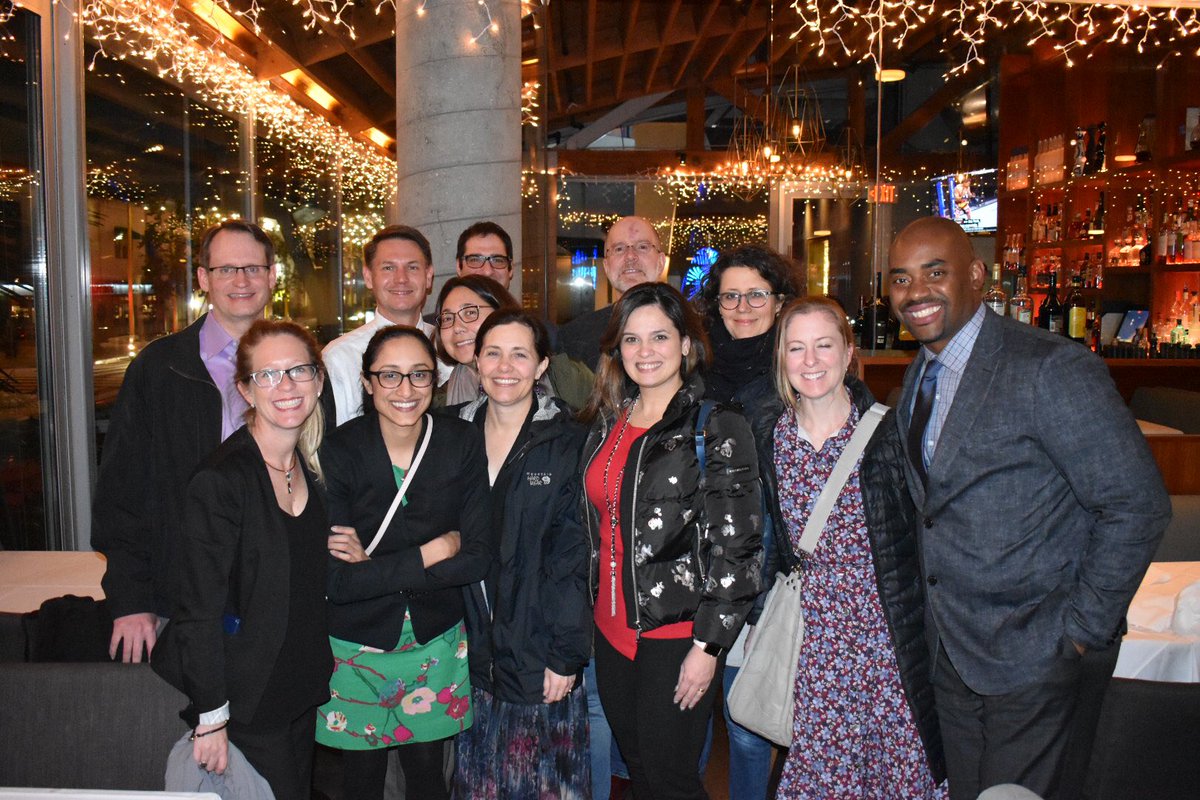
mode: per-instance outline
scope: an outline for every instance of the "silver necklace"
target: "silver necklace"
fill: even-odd
[[[286,485],[286,490],[289,495],[293,493],[292,482],[293,472],[297,464],[297,458],[294,451],[291,465],[286,468],[276,467],[264,458],[264,463],[271,469],[284,474]]]
[[[608,454],[602,476],[610,527],[610,582],[611,588],[610,615],[616,617],[617,577],[616,539],[619,534],[619,508],[621,487],[623,482],[624,468],[623,464],[614,476],[610,479],[610,472],[614,458],[619,449],[625,432],[629,426],[629,419],[639,398],[635,398],[622,416],[616,432],[616,437],[612,448]]]

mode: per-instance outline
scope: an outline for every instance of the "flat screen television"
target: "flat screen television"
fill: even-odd
[[[970,172],[950,174],[933,179],[933,193],[934,211],[937,215],[957,221],[968,234],[991,234],[997,230],[997,172],[994,168]]]

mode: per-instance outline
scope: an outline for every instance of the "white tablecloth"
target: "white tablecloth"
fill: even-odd
[[[68,594],[104,599],[100,583],[105,571],[106,561],[102,555],[91,552],[0,551],[0,612],[21,613],[37,610],[45,600]]]
[[[1157,562],[1152,564],[1131,604],[1128,614],[1129,630],[1121,644],[1114,677],[1152,681],[1200,683],[1200,635],[1181,636],[1171,631],[1171,623],[1177,597],[1180,591],[1194,583],[1200,582],[1200,562]]]

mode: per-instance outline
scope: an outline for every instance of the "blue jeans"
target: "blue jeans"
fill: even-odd
[[[772,762],[773,746],[771,742],[744,728],[731,719],[726,704],[724,711],[729,741],[729,800],[766,800]],[[726,698],[740,668],[726,666],[723,678],[724,691]]]
[[[607,720],[604,713],[596,686],[596,675],[594,661],[589,661],[584,671],[584,687],[587,699],[588,709],[593,800],[608,800],[611,790],[611,777],[615,775],[628,780],[629,773],[617,747]]]

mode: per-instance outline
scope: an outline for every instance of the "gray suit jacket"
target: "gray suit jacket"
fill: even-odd
[[[1075,342],[988,312],[930,462],[927,492],[908,459],[909,486],[916,506],[922,568],[927,585],[927,628],[933,650],[939,639],[967,686],[982,694],[1004,694],[1041,678],[1058,658],[1077,656],[1067,639],[1094,650],[1108,647],[1121,636],[1125,612],[1170,517],[1169,498],[1144,438],[1115,389],[1103,361]],[[920,355],[906,373],[898,421],[905,444],[915,383],[924,362]]]

